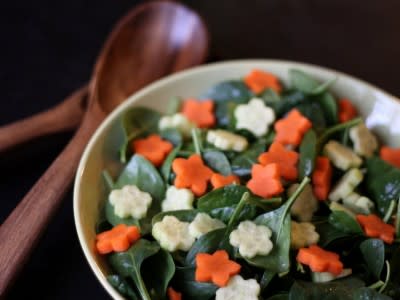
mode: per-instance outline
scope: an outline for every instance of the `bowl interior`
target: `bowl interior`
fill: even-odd
[[[101,173],[105,168],[115,177],[123,167],[118,161],[118,150],[123,140],[123,133],[120,124],[120,118],[124,111],[133,106],[146,106],[162,112],[166,109],[168,101],[172,96],[189,97],[197,97],[214,84],[224,80],[241,78],[252,69],[257,68],[266,70],[280,77],[285,84],[288,80],[288,70],[292,68],[298,68],[308,73],[317,79],[324,81],[336,76],[337,80],[331,89],[337,97],[350,99],[356,106],[359,112],[366,120],[367,126],[377,133],[381,141],[392,146],[400,146],[400,103],[394,97],[371,85],[342,73],[315,66],[291,62],[268,60],[250,60],[246,61],[237,61],[213,64],[196,68],[170,76],[151,85],[130,97],[107,118],[98,129],[90,141],[81,160],[75,182],[74,195],[74,209],[75,221],[81,245],[88,261],[92,269],[101,283],[114,299],[122,299],[118,293],[109,285],[105,277],[109,272],[106,261],[94,251],[95,229],[97,221],[100,217],[103,204],[106,199],[105,188]]]

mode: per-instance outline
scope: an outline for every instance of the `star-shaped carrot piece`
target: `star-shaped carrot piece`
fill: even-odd
[[[181,300],[182,298],[182,293],[176,291],[171,287],[170,286],[167,290],[168,295],[168,299],[171,300]]]
[[[196,263],[195,280],[199,282],[212,282],[218,286],[222,287],[227,285],[230,278],[240,272],[241,265],[229,259],[228,253],[224,250],[218,250],[212,254],[202,253],[198,253],[196,256]]]
[[[308,248],[300,248],[296,258],[298,262],[303,264],[308,265],[313,272],[329,272],[337,276],[341,273],[343,269],[343,265],[338,254],[323,249],[316,245],[312,245]]]
[[[239,179],[236,175],[232,175],[224,176],[222,174],[214,173],[211,178],[211,183],[214,189],[215,189],[235,183],[238,184],[240,184],[240,180]]]
[[[247,86],[256,94],[258,94],[265,90],[265,89],[270,88],[276,92],[279,93],[281,92],[282,88],[277,77],[270,73],[261,70],[255,69],[245,76],[244,81]]]
[[[339,109],[338,116],[339,120],[341,123],[346,122],[356,117],[357,115],[357,111],[356,109],[350,101],[346,99],[342,99],[338,101],[338,105]]]
[[[173,144],[167,141],[162,140],[160,136],[156,134],[153,134],[148,137],[134,140],[132,143],[133,152],[139,154],[143,156],[151,162],[158,168],[162,163],[166,157],[173,148]]]
[[[394,226],[385,223],[377,216],[373,214],[367,215],[362,215],[360,214],[355,216],[357,220],[363,229],[366,236],[374,238],[378,238],[382,240],[388,244],[392,244],[394,240],[395,230]]]
[[[279,142],[285,145],[292,145],[297,146],[300,144],[303,137],[306,132],[312,127],[312,123],[305,117],[296,109],[292,109],[285,118],[279,120],[275,123],[274,127],[276,132],[275,141]]]
[[[248,181],[247,186],[254,194],[262,197],[267,198],[277,195],[283,192],[283,188],[280,180],[280,176],[278,164],[274,163],[264,166],[257,164],[253,165],[251,173],[252,178]]]
[[[391,148],[387,146],[382,146],[380,150],[380,156],[383,160],[396,167],[400,168],[400,148]]]
[[[178,188],[190,188],[196,196],[200,196],[204,194],[207,188],[207,184],[214,172],[211,169],[204,165],[202,158],[197,154],[193,154],[187,159],[181,158],[177,158],[173,161],[172,165],[172,169],[176,175],[176,177],[174,181],[174,185]]]
[[[322,201],[327,199],[331,188],[332,167],[328,158],[321,156],[317,157],[314,171],[312,175],[313,190],[315,195],[317,199]]]
[[[125,251],[135,242],[140,238],[140,232],[138,226],[128,226],[124,224],[120,224],[109,230],[101,233],[96,236],[96,247],[97,251],[101,254],[105,254],[113,252],[121,252]]]
[[[297,179],[298,175],[297,163],[299,158],[299,154],[295,151],[287,150],[282,144],[278,142],[273,142],[268,151],[263,153],[258,157],[258,161],[264,166],[269,164],[274,163],[278,164],[280,175],[285,179],[293,181]]]
[[[214,102],[209,99],[201,101],[198,101],[194,99],[188,99],[183,102],[182,109],[182,114],[186,116],[189,120],[196,124],[200,128],[208,128],[214,126],[216,119],[213,113],[214,106]]]

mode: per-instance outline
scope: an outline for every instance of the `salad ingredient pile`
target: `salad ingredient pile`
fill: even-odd
[[[385,146],[358,115],[356,107],[347,99],[336,98],[329,90],[336,78],[321,83],[300,70],[289,70],[290,83],[285,85],[274,75],[264,70],[253,70],[242,79],[220,82],[195,98],[173,98],[165,115],[144,107],[133,107],[121,118],[126,138],[119,151],[124,168],[117,174],[103,173],[109,192],[97,228],[96,249],[109,263],[112,274],[108,276],[109,283],[127,299],[192,299],[196,300],[281,299],[400,299],[400,149]]]

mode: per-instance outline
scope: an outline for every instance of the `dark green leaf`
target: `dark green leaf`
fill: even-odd
[[[152,197],[154,202],[159,202],[164,198],[165,190],[165,186],[163,181],[160,175],[155,167],[146,159],[142,155],[134,155],[121,173],[115,185],[116,188],[121,188],[126,185],[135,185],[142,191],[149,193]]]
[[[156,254],[160,250],[160,246],[155,242],[150,242],[144,239],[141,239],[138,241],[125,252],[114,253],[109,256],[109,260],[112,267],[119,274],[125,278],[131,277],[135,284],[141,296],[145,300],[151,300],[150,296],[146,287],[143,281],[141,273],[141,266],[144,260]]]
[[[302,92],[297,90],[289,90],[289,91],[282,93],[281,98],[282,97],[281,101],[277,102],[273,105],[269,105],[274,109],[277,116],[279,118],[283,117],[289,111],[303,103],[306,103],[310,101],[309,97]]]
[[[172,257],[170,253],[164,249],[160,249],[160,251],[154,255],[148,258],[143,264],[142,272],[144,281],[152,300],[160,300],[165,299],[166,294],[169,283],[173,276],[175,272],[175,265]]]
[[[314,130],[310,129],[305,135],[301,143],[299,152],[300,156],[298,168],[299,170],[299,177],[301,180],[305,177],[311,175],[313,171],[315,166],[315,162],[317,154],[317,138]]]
[[[180,220],[181,221],[185,222],[189,222],[193,221],[199,211],[192,209],[190,210],[183,210],[169,211],[161,212],[155,215],[152,220],[152,225],[153,225],[158,222],[162,221],[162,219],[166,216],[173,216]]]
[[[292,87],[297,89],[307,94],[317,95],[325,92],[336,80],[336,78],[333,78],[321,84],[310,76],[304,72],[296,69],[290,69],[289,72],[289,77]]]
[[[334,97],[330,93],[326,92],[318,96],[317,100],[318,102],[321,106],[323,110],[325,118],[326,118],[328,124],[332,126],[338,123],[338,108],[337,103]]]
[[[289,300],[289,295],[288,293],[284,293],[282,294],[277,294],[272,296],[266,299],[269,300]]]
[[[124,113],[121,120],[125,138],[120,150],[120,159],[124,164],[127,160],[128,152],[130,151],[129,147],[130,141],[137,137],[139,137],[151,133],[157,132],[158,126],[158,122],[160,118],[160,113],[148,108],[142,107],[134,107]]]
[[[366,163],[367,169],[366,179],[364,180],[366,188],[370,196],[376,203],[378,211],[382,217],[386,214],[392,200],[397,200],[400,196],[400,169],[396,168],[377,157],[368,158]]]
[[[381,278],[381,273],[384,265],[385,257],[385,247],[383,241],[379,239],[367,239],[360,244],[360,250],[369,270],[374,276],[377,280]]]
[[[291,288],[289,292],[289,299],[292,300],[322,300],[320,299],[329,300],[352,300],[353,296],[354,290],[365,286],[364,282],[354,277],[347,277],[347,278],[325,283],[316,283],[301,281],[295,281]]]
[[[239,102],[237,103],[242,103],[250,99],[253,95],[253,94],[242,81],[226,81],[217,84],[209,89],[205,94],[203,98],[211,99],[217,102],[232,101]]]
[[[198,239],[196,241],[188,253],[184,262],[188,265],[194,265],[196,256],[199,253],[213,253],[218,249],[219,245],[225,234],[225,228],[221,228],[223,229],[218,229],[207,233],[203,235]]]
[[[303,115],[312,122],[313,128],[318,132],[322,132],[326,127],[326,119],[324,115],[324,112],[321,106],[318,102],[312,101],[311,100],[300,104],[295,108],[300,111],[302,115]]]
[[[357,289],[353,292],[353,296],[352,300],[389,300],[393,298],[391,298],[385,295],[381,294],[375,290],[367,287],[362,287]]]
[[[266,270],[263,273],[263,274],[260,281],[260,285],[261,293],[266,289],[272,280],[276,275],[276,274],[277,273]]]
[[[234,111],[237,106],[237,102],[229,101],[225,101],[221,102],[217,102],[215,105],[215,114],[218,126],[222,127],[223,128],[227,128],[234,129],[236,125],[236,121],[234,115]]]
[[[363,231],[358,222],[352,217],[347,213],[342,211],[337,210],[333,210],[330,215],[328,219],[330,224],[339,230],[349,234],[362,235]]]
[[[139,299],[134,290],[129,284],[127,280],[126,280],[122,277],[116,274],[112,275],[107,275],[107,280],[120,294],[133,300],[139,300]]]
[[[160,135],[163,139],[168,141],[172,143],[175,146],[182,144],[183,140],[182,134],[176,129],[174,128],[168,128],[161,131],[160,130]]]
[[[175,147],[168,155],[164,161],[160,169],[161,174],[165,182],[168,183],[170,177],[172,164],[173,161],[177,156],[181,148],[180,144],[179,146]]]
[[[113,205],[112,205],[108,199],[106,200],[105,209],[105,216],[108,222],[114,226],[116,226],[119,224],[134,225],[140,227],[140,221],[131,217],[125,218],[121,218],[115,214]]]
[[[258,159],[259,155],[265,151],[267,146],[265,140],[261,139],[254,143],[246,150],[237,156],[232,160],[232,172],[238,176],[247,176],[251,174],[251,169],[253,165],[258,163]]]
[[[277,102],[281,101],[281,99],[280,95],[270,88],[264,90],[259,97],[260,98],[263,100],[266,105],[274,104]]]
[[[225,176],[228,176],[232,174],[232,172],[230,164],[227,158],[224,153],[216,150],[205,150],[202,155],[204,160],[205,164],[215,171]]]
[[[200,211],[207,212],[207,213],[216,208],[229,207],[238,204],[243,194],[249,190],[245,186],[237,185],[233,185],[226,186],[213,190],[205,195],[198,199],[197,203],[197,207]]]
[[[315,223],[316,229],[320,237],[318,244],[322,247],[325,247],[337,240],[340,240],[346,238],[353,236],[352,235],[339,230],[329,223],[327,219],[326,220]]]
[[[237,206],[238,205],[231,205],[233,206],[215,208],[208,212],[213,218],[216,218],[220,220],[225,223],[229,222]],[[256,207],[252,205],[245,205],[245,206],[241,211],[239,215],[237,220],[238,222],[252,219],[256,216],[257,212]]]

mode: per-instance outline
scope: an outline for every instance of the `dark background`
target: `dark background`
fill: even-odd
[[[190,0],[185,2],[203,15],[212,35],[212,47],[210,61],[243,58],[274,58],[303,61],[337,69],[371,82],[396,95],[400,95],[399,73],[400,67],[400,0],[250,0]],[[73,0],[65,1],[43,0],[0,1],[0,102],[0,126],[52,106],[89,79],[99,49],[116,20],[139,1],[119,0]],[[86,262],[78,242],[73,221],[71,193],[69,193],[60,211],[50,225],[40,244],[9,295],[9,299],[82,299],[86,298],[101,299],[109,298],[95,278]],[[0,155],[0,221],[1,223],[70,139],[71,132],[45,138],[23,145],[12,151]]]

